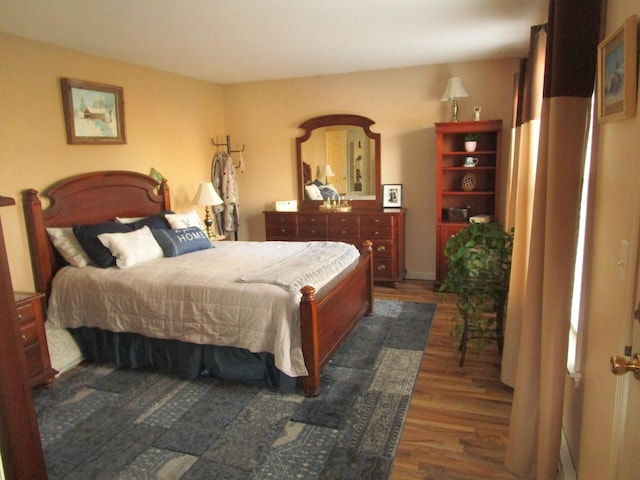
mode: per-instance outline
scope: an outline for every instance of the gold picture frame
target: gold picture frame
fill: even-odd
[[[61,89],[67,140],[67,144],[126,144],[124,115],[123,87],[66,78],[61,78]]]
[[[626,19],[622,26],[612,33],[598,45],[597,60],[597,120],[600,122],[616,120],[632,117],[636,115],[637,61],[637,16],[633,15]]]

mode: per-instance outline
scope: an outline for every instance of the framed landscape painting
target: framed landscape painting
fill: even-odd
[[[637,51],[637,16],[633,15],[626,20],[624,24],[601,42],[598,47],[597,96],[597,118],[599,122],[628,118],[636,115]]]
[[[122,87],[65,78],[61,78],[61,88],[67,139],[67,144],[126,144],[124,117],[124,104]]]

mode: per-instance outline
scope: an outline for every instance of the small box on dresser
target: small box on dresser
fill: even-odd
[[[21,337],[25,354],[28,381],[31,387],[51,384],[58,372],[51,367],[50,359],[44,326],[44,316],[43,307],[44,293],[14,292]]]

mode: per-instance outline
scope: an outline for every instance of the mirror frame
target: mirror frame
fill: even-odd
[[[353,207],[380,207],[381,203],[381,159],[380,134],[371,131],[370,127],[376,122],[366,117],[350,114],[331,114],[312,118],[299,125],[300,128],[305,130],[304,134],[296,138],[297,177],[298,187],[298,200],[301,205],[320,205],[322,202],[318,200],[311,200],[305,199],[304,190],[302,148],[302,144],[309,139],[314,130],[329,126],[343,125],[361,127],[367,137],[374,141],[374,147],[373,151],[374,155],[375,181],[375,200],[359,200],[355,199],[351,201]]]

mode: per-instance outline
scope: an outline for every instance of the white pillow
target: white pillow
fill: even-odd
[[[163,257],[163,251],[148,227],[145,226],[140,229],[124,233],[107,233],[99,234],[98,238],[103,245],[107,248],[116,259],[116,265],[120,268],[128,268],[138,263],[157,258]]]
[[[90,258],[79,243],[73,232],[72,227],[66,228],[46,228],[48,235],[54,246],[63,258],[71,265],[75,267],[81,268],[93,263]]]
[[[192,212],[177,214],[165,214],[165,217],[169,223],[172,229],[181,229],[191,227],[197,227],[204,231],[205,231],[205,226],[201,218],[200,218],[195,210],[190,211]]]
[[[312,183],[312,184],[305,185],[305,189],[308,199],[313,200],[323,200],[323,199],[322,195],[318,186]]]
[[[143,219],[147,217],[142,216],[144,217],[130,217],[132,218],[126,217],[116,217],[115,220],[118,223],[125,224],[129,224],[134,223]]]

